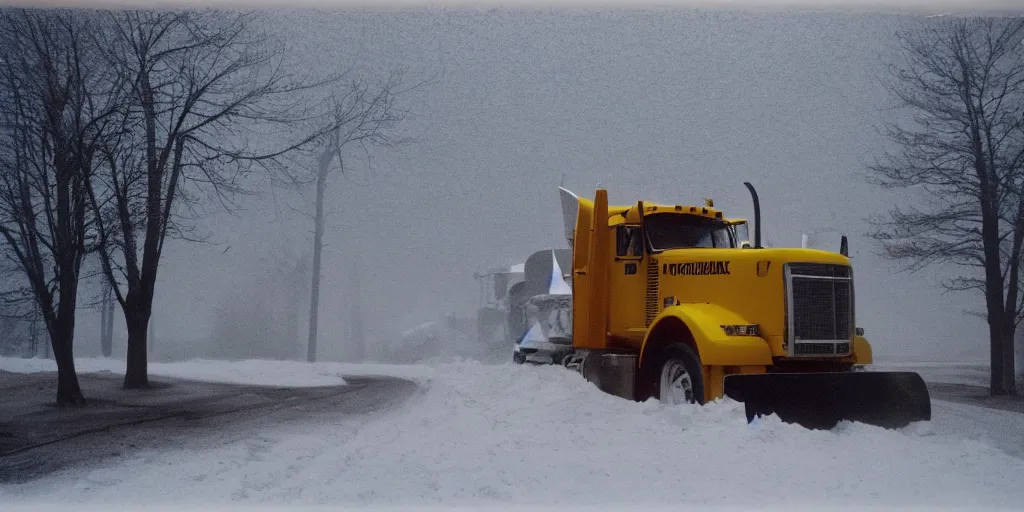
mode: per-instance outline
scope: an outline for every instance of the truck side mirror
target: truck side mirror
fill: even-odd
[[[849,256],[848,243],[848,239],[846,235],[842,235],[841,239],[840,248],[840,252],[843,256],[847,257]]]

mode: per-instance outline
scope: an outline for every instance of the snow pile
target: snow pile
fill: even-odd
[[[166,363],[148,363],[149,374],[153,377],[167,377],[212,382],[251,385],[261,385],[287,387],[334,386],[345,384],[337,364],[329,363],[310,364],[291,361],[260,360],[227,361],[209,360]],[[0,371],[18,373],[56,372],[56,364],[53,360],[38,358],[27,359],[0,357]],[[123,360],[104,358],[76,358],[75,362],[78,373],[101,372],[124,373],[126,364]]]
[[[54,360],[42,358],[30,358],[0,357],[0,371],[16,373],[27,373],[56,372],[57,368]],[[76,369],[79,373],[88,372],[123,372],[125,368],[125,362],[113,359],[91,358],[75,358]]]
[[[938,432],[926,423],[895,432],[860,424],[844,424],[832,431],[810,431],[769,418],[748,426],[741,405],[726,400],[701,407],[666,408],[654,402],[638,404],[607,395],[564,368],[459,362],[428,367],[323,365],[346,376],[396,374],[419,381],[425,389],[399,408],[298,427],[264,425],[259,436],[240,441],[227,439],[217,449],[144,454],[80,474],[61,474],[0,492],[0,501],[155,506],[165,505],[209,507],[214,504],[429,506],[557,505],[638,508],[673,505],[727,507],[791,506],[818,509],[817,505],[960,508],[1017,508],[1024,500],[1024,461],[987,444]],[[282,365],[308,375],[321,365]]]

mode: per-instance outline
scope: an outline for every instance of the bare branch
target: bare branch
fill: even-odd
[[[111,132],[112,120],[116,118],[118,77],[107,73],[87,36],[96,27],[93,15],[64,11],[8,10],[0,12],[0,99],[0,168],[0,233],[8,261],[14,261],[25,277],[26,289],[6,291],[7,298],[31,296],[49,334],[58,369],[58,404],[78,404],[84,401],[75,373],[72,348],[82,262],[88,253],[96,248],[97,238],[88,208],[88,184],[99,162],[99,149]]]
[[[1024,18],[951,18],[934,22],[920,31],[901,33],[902,63],[891,66],[889,88],[899,107],[911,114],[912,122],[887,124],[884,132],[897,148],[869,165],[869,181],[883,188],[912,190],[922,206],[900,205],[870,219],[874,229],[869,235],[882,243],[885,257],[905,263],[903,270],[914,272],[932,265],[950,263],[963,267],[966,272],[942,284],[949,292],[980,291],[985,300],[993,353],[993,393],[1012,388],[1012,336],[1022,316],[1019,272],[1024,244],[1024,53],[1021,48],[1024,35]]]

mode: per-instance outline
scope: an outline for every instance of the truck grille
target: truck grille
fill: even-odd
[[[848,266],[824,264],[796,263],[787,265],[788,340],[791,355],[814,356],[843,356],[848,355],[854,328],[852,269]]]
[[[794,354],[798,356],[819,356],[823,355],[836,356],[834,355],[843,356],[848,355],[850,351],[850,345],[847,341],[842,343],[797,343],[794,348]]]
[[[654,318],[658,314],[659,300],[659,267],[657,259],[651,258],[648,263],[647,272],[647,282],[645,302],[646,324],[649,327]]]

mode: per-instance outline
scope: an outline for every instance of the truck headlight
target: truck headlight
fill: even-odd
[[[731,336],[760,336],[759,324],[738,324],[734,325],[721,325],[726,335]]]

